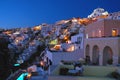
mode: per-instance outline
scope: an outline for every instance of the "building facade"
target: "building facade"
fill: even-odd
[[[85,55],[83,56],[90,56],[90,59],[93,64],[100,65],[106,65],[108,64],[110,60],[114,62],[111,64],[116,65],[120,63],[120,36],[119,37],[120,33],[120,20],[116,19],[115,20],[113,19],[101,19],[103,20],[99,20],[86,26],[85,32],[86,36],[84,45],[85,49],[84,48]]]

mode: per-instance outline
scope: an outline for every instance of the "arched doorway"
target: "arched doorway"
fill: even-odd
[[[94,46],[92,52],[93,50],[92,57],[92,63],[95,65],[99,65],[99,49],[97,45]]]
[[[113,60],[113,53],[112,49],[108,46],[106,46],[103,51],[103,65],[107,65],[108,63],[108,61]]]
[[[88,44],[86,46],[85,57],[85,61],[87,65],[89,65],[91,61],[90,60],[90,52],[89,54],[90,48]]]
[[[89,45],[86,45],[85,56],[90,56],[89,53],[90,48]]]

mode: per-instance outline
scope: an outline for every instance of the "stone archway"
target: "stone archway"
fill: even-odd
[[[90,62],[90,48],[88,44],[86,45],[85,54],[85,60],[86,64],[90,64],[91,60]]]
[[[97,45],[94,46],[92,52],[93,50],[92,57],[92,63],[95,65],[99,65],[99,49]]]
[[[103,65],[107,65],[108,64],[108,60],[113,60],[113,53],[112,49],[108,46],[106,46],[103,51]]]
[[[90,49],[89,45],[86,45],[85,56],[90,56],[90,55],[89,53]]]

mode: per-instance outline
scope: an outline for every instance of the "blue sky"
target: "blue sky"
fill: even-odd
[[[115,12],[120,11],[120,5],[119,7],[120,1],[120,0],[0,0],[0,28],[6,28],[23,27],[30,27],[41,24],[42,23],[46,23],[51,24],[56,22],[57,21],[65,19],[69,19],[73,17],[79,17],[81,18],[86,17],[90,14],[91,14],[94,9],[99,7],[103,8],[109,12]]]

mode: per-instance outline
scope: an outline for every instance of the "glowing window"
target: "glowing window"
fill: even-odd
[[[98,35],[100,38],[102,35],[101,30],[97,31],[99,32]]]
[[[112,36],[117,36],[118,34],[118,30],[116,29],[112,29]]]
[[[86,39],[88,39],[88,34],[86,34]]]

